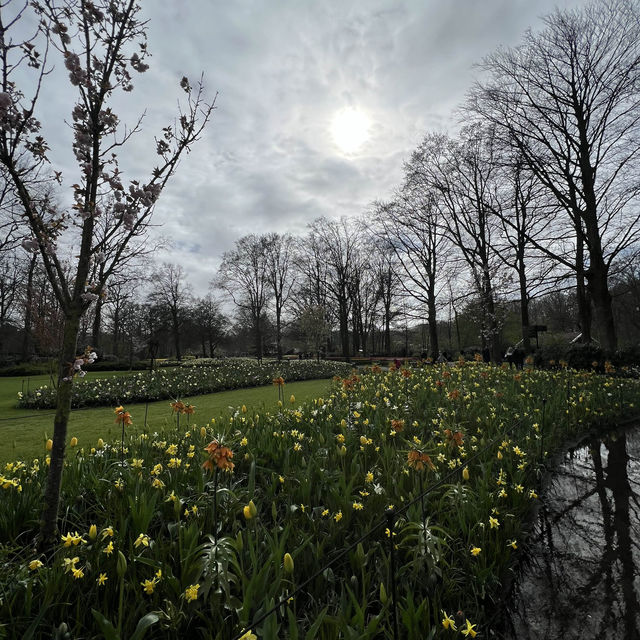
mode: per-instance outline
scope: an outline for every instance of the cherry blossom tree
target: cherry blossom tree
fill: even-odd
[[[186,97],[175,122],[163,128],[154,145],[158,164],[146,176],[126,180],[118,164],[118,153],[141,128],[141,116],[133,126],[125,126],[111,105],[117,94],[133,91],[133,75],[147,71],[146,23],[140,15],[140,5],[133,0],[43,0],[23,3],[0,2],[0,164],[20,204],[19,223],[27,233],[22,245],[29,251],[38,252],[52,288],[64,314],[63,344],[59,360],[59,381],[50,466],[44,502],[40,542],[44,545],[51,542],[55,536],[73,380],[82,363],[92,360],[91,350],[78,357],[78,334],[82,316],[93,302],[104,295],[110,277],[127,257],[130,245],[147,232],[156,201],[184,155],[198,138],[212,114],[215,100],[207,104],[201,81],[193,86],[185,76],[179,83]],[[46,178],[59,184],[60,202],[68,179],[49,165],[50,150],[39,117],[42,91],[55,65],[64,65],[70,84],[68,95],[74,95],[69,124],[73,132],[72,150],[79,169],[70,188],[70,206],[43,206],[34,185]],[[107,233],[97,234],[98,220],[107,213],[114,219]],[[73,258],[70,272],[65,270],[61,255],[71,245]],[[32,34],[24,36],[29,24],[36,25]]]

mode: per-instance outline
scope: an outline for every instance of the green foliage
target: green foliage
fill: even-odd
[[[565,370],[517,372],[476,363],[459,366],[429,366],[401,371],[373,372],[336,381],[328,397],[271,411],[235,410],[218,415],[204,427],[175,423],[128,436],[123,466],[117,441],[90,450],[71,449],[66,463],[62,496],[61,541],[50,556],[39,556],[26,544],[37,530],[41,494],[46,477],[46,459],[10,462],[2,471],[0,513],[0,595],[0,614],[6,637],[49,637],[64,624],[71,637],[152,638],[199,636],[226,639],[250,629],[261,638],[392,638],[391,544],[395,554],[398,621],[402,638],[450,638],[441,622],[445,612],[461,615],[485,635],[505,575],[526,541],[521,525],[537,498],[539,473],[548,451],[593,426],[612,423],[634,411],[640,398],[639,382]],[[206,446],[214,439],[226,454],[212,460],[215,476],[202,469]],[[394,504],[396,523],[391,531],[382,516]],[[421,500],[421,488],[433,487]]]

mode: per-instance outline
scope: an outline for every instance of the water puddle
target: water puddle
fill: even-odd
[[[640,639],[640,426],[589,442],[587,446],[569,452],[554,473],[545,491],[531,541],[530,556],[516,584],[505,626],[498,637],[521,640],[582,639]]]

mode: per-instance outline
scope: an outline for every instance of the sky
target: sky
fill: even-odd
[[[153,136],[174,119],[180,94],[179,81],[185,74],[193,83],[203,74],[208,98],[216,96],[216,110],[204,134],[181,164],[156,206],[153,234],[169,239],[171,246],[157,255],[157,260],[182,264],[196,295],[205,295],[224,252],[233,248],[234,242],[247,233],[287,232],[304,236],[308,224],[320,216],[335,217],[367,214],[373,201],[389,199],[402,177],[402,165],[428,131],[453,131],[460,121],[456,109],[480,72],[473,66],[500,46],[516,46],[527,28],[540,29],[542,17],[556,7],[580,7],[584,0],[255,0],[143,0],[142,13],[148,20],[149,71],[134,78],[135,90],[115,100],[120,120],[132,125],[144,111],[142,130],[121,155],[126,179],[146,178],[156,160]],[[77,180],[70,152],[70,128],[60,126],[73,107],[73,88],[57,70],[49,79],[40,103],[47,106],[41,116],[55,166],[62,168],[68,185]]]

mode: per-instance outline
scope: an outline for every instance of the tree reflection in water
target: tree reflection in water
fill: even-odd
[[[529,561],[516,585],[509,613],[504,623],[508,630],[495,631],[494,637],[543,640],[560,638],[640,640],[640,611],[638,593],[640,587],[639,556],[640,530],[639,502],[640,474],[640,427],[633,430],[613,434],[567,454],[563,463],[553,474],[553,478],[544,494],[529,552]]]

